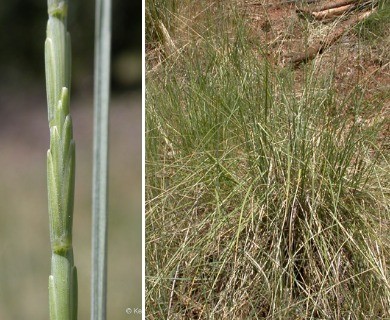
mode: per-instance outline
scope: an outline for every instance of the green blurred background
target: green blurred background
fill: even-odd
[[[47,2],[42,0],[3,1],[0,7],[0,265],[0,320],[48,319],[48,277],[50,273],[50,253],[46,185],[46,154],[49,144],[44,69],[44,47],[47,17]],[[127,308],[141,308],[142,287],[141,254],[142,243],[141,232],[142,211],[141,192],[141,127],[142,24],[142,1],[113,0],[112,65],[109,164],[109,222],[107,319],[141,319],[140,315],[130,315],[125,312]],[[69,28],[72,37],[73,69],[71,107],[76,145],[76,188],[74,218],[74,250],[79,279],[79,319],[90,319],[91,198],[93,95],[94,0],[82,1],[70,1]]]

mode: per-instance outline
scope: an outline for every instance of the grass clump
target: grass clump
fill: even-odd
[[[342,97],[335,91],[332,73],[322,77],[308,68],[299,86],[295,74],[288,70],[278,70],[256,55],[252,41],[246,33],[245,24],[233,13],[226,14],[227,6],[209,6],[209,17],[190,29],[208,29],[202,36],[192,38],[155,70],[148,73],[147,81],[146,124],[146,314],[149,319],[337,319],[387,318],[390,305],[390,289],[388,273],[389,245],[388,237],[389,195],[386,185],[386,158],[376,141],[381,121],[360,122],[366,104],[357,91]],[[214,24],[222,16],[226,18],[223,24]]]

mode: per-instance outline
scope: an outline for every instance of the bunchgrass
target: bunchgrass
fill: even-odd
[[[148,64],[146,106],[146,313],[147,319],[385,319],[390,309],[390,286],[387,263],[389,259],[389,197],[386,153],[376,136],[381,129],[381,116],[367,122],[361,121],[367,104],[359,89],[340,96],[336,90],[332,71],[320,74],[308,66],[298,82],[292,70],[274,68],[259,53],[269,50],[262,44],[256,43],[246,32],[246,26],[229,6],[216,4],[196,15],[199,22],[177,28],[176,35],[185,30],[192,30],[176,40],[177,51],[155,69],[152,61]],[[178,14],[182,22],[187,20]]]

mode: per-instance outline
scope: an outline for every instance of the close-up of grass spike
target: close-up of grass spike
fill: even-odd
[[[45,64],[49,126],[50,130],[50,148],[47,155],[47,174],[51,251],[52,255],[51,264],[51,274],[49,278],[49,292],[50,320],[77,320],[77,272],[73,262],[72,231],[75,165],[75,146],[72,129],[72,121],[69,111],[70,79],[71,75],[71,58],[70,37],[67,31],[67,11],[68,1],[48,0],[48,11],[49,17],[47,25],[47,37],[45,45]]]

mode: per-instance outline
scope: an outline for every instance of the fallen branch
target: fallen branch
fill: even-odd
[[[320,21],[333,19],[342,15],[347,14],[355,10],[361,10],[369,5],[375,6],[377,2],[376,0],[337,0],[313,9],[307,9],[297,8],[296,12],[300,18],[305,18],[311,20],[320,20]]]
[[[319,20],[331,19],[335,17],[337,17],[349,12],[350,11],[355,7],[355,4],[348,4],[350,5],[346,5],[317,12],[312,12],[311,14],[314,19]]]
[[[340,7],[348,5],[355,5],[363,1],[355,0],[335,0],[337,1],[333,1],[320,6],[312,10],[313,11],[318,12]]]
[[[375,10],[370,10],[372,11],[367,11],[356,16],[347,21],[347,23],[335,30],[335,32],[328,36],[323,40],[322,40],[317,44],[308,48],[304,53],[295,56],[290,59],[289,64],[295,68],[299,67],[303,63],[305,63],[315,58],[319,54],[321,54],[341,37],[345,33],[350,30],[351,27],[360,22],[369,16]]]
[[[282,0],[282,1],[271,3],[264,3],[263,1],[259,1],[246,3],[246,5],[259,6],[265,6],[267,7],[293,4],[302,3],[308,4],[315,3],[320,1],[322,0]]]

